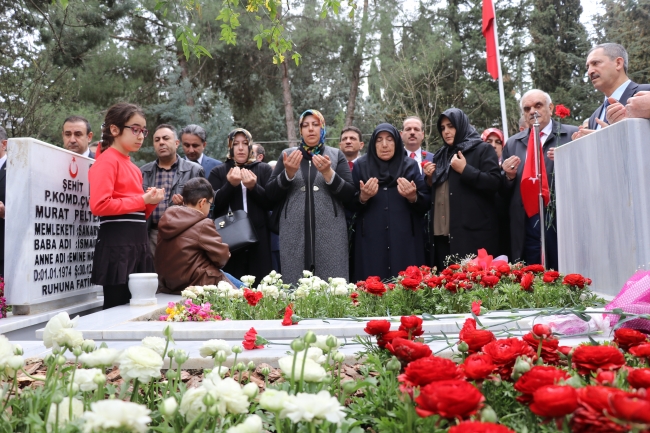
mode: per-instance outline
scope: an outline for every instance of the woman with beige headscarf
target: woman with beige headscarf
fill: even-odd
[[[250,132],[242,128],[236,128],[228,136],[228,153],[226,162],[212,169],[208,176],[208,180],[216,192],[212,219],[226,215],[229,210],[243,210],[247,212],[249,220],[258,238],[258,243],[251,247],[233,252],[224,270],[237,278],[247,275],[254,275],[258,284],[272,269],[270,231],[268,225],[268,211],[272,209],[272,205],[265,191],[265,186],[272,173],[271,167],[263,162],[256,161],[253,154],[253,141]]]

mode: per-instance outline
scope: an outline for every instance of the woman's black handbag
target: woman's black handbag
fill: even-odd
[[[222,239],[223,243],[227,244],[231,252],[250,247],[258,242],[256,234],[251,224],[247,214],[244,210],[230,210],[225,216],[219,217],[214,220],[215,226]]]

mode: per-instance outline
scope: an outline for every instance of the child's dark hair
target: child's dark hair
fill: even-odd
[[[110,126],[114,125],[118,127],[121,135],[126,124],[132,116],[138,114],[145,118],[143,110],[138,105],[127,103],[118,103],[108,108],[102,128],[101,152],[102,152],[109,148],[114,143],[114,137],[111,133]]]
[[[199,200],[204,198],[208,200],[214,197],[215,193],[209,181],[202,177],[196,177],[198,178],[193,178],[186,182],[183,188],[182,194],[183,200],[185,204],[195,206]]]

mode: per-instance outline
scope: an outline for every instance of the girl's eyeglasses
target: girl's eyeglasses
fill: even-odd
[[[126,128],[132,129],[131,130],[135,136],[137,136],[142,132],[145,139],[148,135],[149,131],[145,128],[144,128],[137,126],[133,126],[125,125],[125,129]]]

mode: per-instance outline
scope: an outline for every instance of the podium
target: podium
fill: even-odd
[[[559,263],[559,271],[563,273],[579,273],[593,280],[592,289],[601,293],[616,295],[630,276],[641,268],[650,270],[650,119],[627,119],[557,148],[555,152],[555,174]]]

